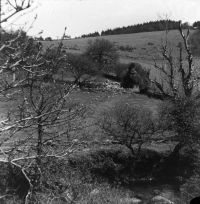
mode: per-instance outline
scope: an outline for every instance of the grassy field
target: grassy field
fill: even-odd
[[[115,44],[117,48],[129,46],[133,50],[129,51],[119,49],[120,62],[124,63],[137,62],[141,64],[145,68],[150,70],[150,78],[154,80],[160,81],[161,76],[160,72],[154,67],[155,62],[154,61],[155,58],[157,64],[163,64],[163,58],[160,51],[161,45],[165,43],[166,39],[166,31],[154,31],[156,32],[152,32],[136,33],[130,34],[114,35],[97,37],[100,38],[107,39]],[[90,38],[84,38],[64,40],[64,47],[67,52],[74,53],[83,53],[87,47],[88,41],[96,39],[94,36]],[[173,52],[173,56],[179,56],[179,50],[177,46],[179,42],[183,42],[180,34],[178,30],[170,30],[167,35],[168,45]],[[45,48],[57,45],[59,41],[44,41],[43,43]],[[196,59],[193,62],[199,65],[200,61]],[[192,29],[191,34],[194,32]],[[183,31],[186,33],[186,30]]]
[[[121,62],[128,63],[134,61],[142,63],[147,65],[152,64],[152,60],[153,58],[160,59],[159,53],[159,49],[163,41],[164,42],[166,38],[166,32],[164,31],[158,31],[154,32],[152,32],[136,33],[130,34],[114,35],[97,37],[100,38],[106,39],[114,43],[118,47],[123,46],[127,46],[127,45],[133,48],[133,52],[123,51],[119,51],[120,57]],[[87,44],[89,40],[95,40],[95,36],[90,38],[86,38],[74,39],[64,40],[64,48],[70,52],[77,53],[83,53],[86,48]],[[173,50],[177,47],[178,43],[182,41],[181,37],[178,30],[171,30],[168,34],[168,41]],[[56,45],[59,41],[44,41],[43,43],[45,47]]]

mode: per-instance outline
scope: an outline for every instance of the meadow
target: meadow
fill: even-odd
[[[156,31],[154,32],[148,32],[140,33],[126,34],[118,35],[102,36],[97,38],[102,38],[110,41],[114,43],[118,48],[121,46],[129,46],[134,50],[130,51],[132,52],[119,50],[120,60],[121,62],[128,63],[134,61],[139,62],[147,66],[152,65],[154,58],[160,61],[160,54],[159,50],[162,44],[164,44],[166,39],[166,31]],[[80,53],[84,52],[87,46],[88,41],[96,39],[94,36],[90,38],[81,38],[64,40],[63,45],[65,50],[74,53]],[[182,41],[180,34],[178,30],[172,30],[167,33],[167,37],[169,45],[177,54],[177,47],[178,43]],[[45,48],[50,46],[56,46],[59,41],[44,41],[43,44]],[[191,33],[193,32],[195,31],[191,31]]]
[[[179,51],[178,46],[180,42],[183,43],[183,41],[179,31],[177,30],[171,30],[166,33],[166,31],[161,31],[138,33],[128,34],[114,35],[95,37],[86,38],[82,38],[63,40],[63,47],[66,52],[79,54],[83,53],[86,49],[89,41],[93,41],[97,38],[109,40],[110,42],[114,43],[117,49],[118,49],[119,57],[120,62],[127,64],[133,62],[137,62],[141,64],[145,69],[150,69],[150,78],[154,80],[155,79],[159,81],[162,75],[155,67],[155,61],[158,65],[162,65],[167,63],[163,61],[163,57],[161,53],[162,46],[166,44],[166,42],[173,56],[179,56]],[[55,40],[53,41],[43,41],[44,49],[51,47],[57,46],[60,41]],[[194,59],[195,66],[200,64],[199,57]],[[190,30],[190,37],[196,31]],[[183,30],[184,34],[186,34],[188,30]],[[125,49],[119,49],[123,47]]]

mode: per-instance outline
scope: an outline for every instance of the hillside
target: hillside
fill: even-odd
[[[162,43],[165,39],[166,34],[165,31],[157,31],[153,32],[148,32],[129,34],[102,36],[98,37],[99,38],[107,39],[108,40],[116,44],[117,47],[121,47],[120,46],[124,47],[128,46],[132,48],[132,52],[128,51],[122,50],[119,51],[121,62],[127,63],[132,61],[136,61],[145,64],[153,64],[152,60],[153,58],[160,59],[159,54],[159,50]],[[84,38],[64,40],[64,47],[67,51],[75,53],[80,53],[84,51],[86,47],[89,40],[93,40],[97,37],[89,37],[91,38]],[[182,40],[181,38],[178,30],[171,30],[168,34],[168,40],[172,48],[175,49],[178,44]],[[45,48],[46,47],[51,46],[55,46],[59,42],[57,41],[44,41],[43,43]]]

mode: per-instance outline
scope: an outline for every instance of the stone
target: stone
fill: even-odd
[[[124,199],[120,199],[120,204],[141,204],[142,202],[143,201],[137,198],[122,198]]]
[[[91,197],[92,196],[94,196],[100,193],[100,190],[96,188],[94,189],[90,192]]]
[[[173,204],[175,203],[166,198],[160,195],[158,195],[152,198],[152,204]]]

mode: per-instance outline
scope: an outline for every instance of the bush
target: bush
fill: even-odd
[[[146,92],[149,88],[150,84],[150,80],[149,77],[150,71],[143,68],[142,67],[139,63],[131,63],[128,68],[128,70],[122,79],[121,86],[124,88],[133,88],[135,84],[136,85],[139,85],[140,91],[141,92]]]
[[[155,45],[153,44],[155,43],[149,42],[146,44],[150,46]]]
[[[129,45],[124,45],[126,46],[121,45],[120,47],[119,45],[119,49],[123,51],[132,52],[133,52],[134,49],[137,49]]]
[[[128,68],[128,65],[124,63],[117,63],[115,67],[114,72],[119,79],[122,79],[126,72]]]
[[[81,81],[83,81],[96,74],[96,69],[95,71],[94,64],[92,62],[87,56],[78,54],[69,54],[67,55],[67,59],[69,66],[70,70],[76,82],[80,85],[81,85]]]
[[[139,154],[142,146],[143,144],[151,139],[150,137],[153,133],[154,129],[154,125],[155,125],[152,117],[152,113],[147,109],[144,108],[140,106],[131,106],[131,105],[120,102],[115,105],[111,110],[107,110],[101,115],[103,115],[101,119],[100,120],[100,126],[107,135],[110,136],[111,140],[128,147],[133,155]]]
[[[108,72],[113,69],[113,67],[117,62],[119,58],[116,47],[115,47],[114,43],[104,39],[98,39],[97,37],[97,39],[93,41],[89,41],[85,53],[86,56],[94,62],[97,66],[99,70]]]

